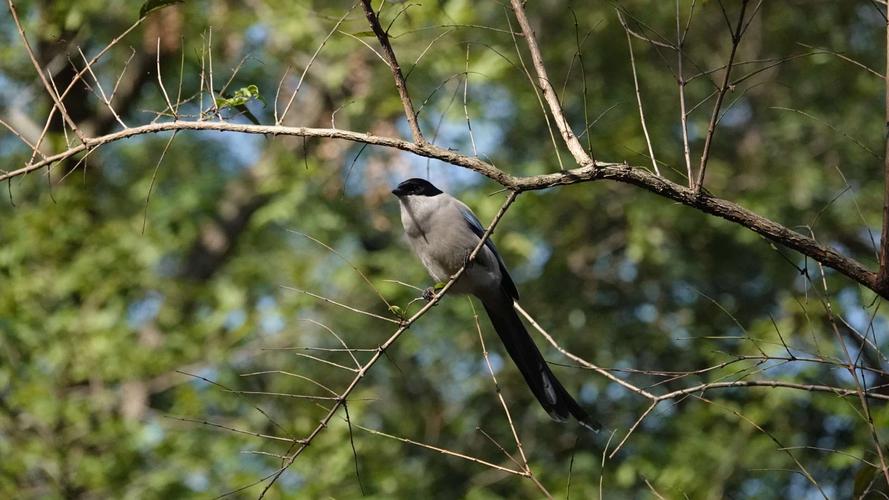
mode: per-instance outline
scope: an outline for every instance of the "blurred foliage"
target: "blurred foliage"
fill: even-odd
[[[296,353],[350,365],[345,353],[282,350],[288,346],[341,347],[326,326],[355,348],[374,348],[391,334],[394,325],[311,298],[302,289],[385,317],[415,311],[418,292],[387,279],[428,287],[430,281],[403,243],[392,184],[419,174],[463,198],[487,223],[503,201],[493,184],[468,171],[374,147],[311,139],[182,132],[138,137],[103,147],[83,159],[10,181],[0,215],[0,496],[23,498],[166,498],[214,496],[250,483],[278,469],[283,454],[288,444],[209,425],[283,437],[303,437],[324,414],[323,401],[230,392],[330,395],[298,374],[342,391],[353,375]],[[822,298],[819,266],[736,226],[626,185],[603,182],[522,194],[495,234],[529,311],[571,351],[604,367],[686,373],[748,356],[795,354],[843,360],[843,344],[857,357],[858,345],[845,327],[835,334]],[[870,2],[806,1],[764,2],[739,48],[738,84],[727,97],[706,179],[709,191],[827,243],[873,268],[881,215],[884,81],[835,53],[882,72],[885,20]],[[647,401],[587,370],[556,367],[563,380],[609,429],[596,437],[547,419],[482,319],[487,346],[534,472],[555,496],[580,498],[597,498],[601,482],[608,498],[641,498],[655,490],[669,498],[802,498],[820,495],[793,460],[801,462],[829,497],[849,498],[874,478],[875,448],[857,400],[822,393],[766,388],[715,390],[659,405],[613,459],[601,461],[612,428],[612,448],[647,406]],[[248,2],[193,0],[154,11],[94,68],[107,93],[122,76],[114,104],[127,124],[145,123],[166,107],[155,73],[158,59],[167,92],[184,100],[179,113],[193,118],[219,102],[227,120],[243,120],[243,105],[263,124],[283,111],[312,55],[351,3],[275,0]],[[441,1],[424,3],[385,2],[382,13],[428,137],[443,146],[473,152],[516,176],[570,168],[570,155],[553,142],[525,68],[531,62],[509,14],[499,2]],[[513,466],[479,428],[512,451],[511,435],[481,354],[472,311],[465,298],[452,297],[430,312],[389,350],[348,402],[353,423]],[[597,159],[647,165],[624,32],[611,3],[549,0],[527,4],[549,69],[575,130]],[[284,123],[407,135],[389,70],[366,45],[377,47],[360,9],[353,9],[314,61]],[[532,482],[365,432],[352,426],[361,480],[368,497],[517,498],[540,496]],[[15,2],[36,55],[63,89],[81,61],[78,46],[90,58],[137,19],[139,4],[126,2],[22,0]],[[633,39],[641,92],[660,170],[676,182],[685,183],[674,52]],[[731,41],[718,2],[697,2],[685,48],[690,140],[696,166],[718,83]],[[271,491],[272,498],[360,497],[346,420],[337,417]],[[51,107],[9,16],[0,16],[0,117],[34,141]],[[832,364],[751,360],[679,378],[620,371],[618,375],[659,391],[745,377],[853,387],[849,373]],[[826,269],[827,298],[834,314],[887,351],[887,316],[871,292]],[[634,30],[658,40],[675,41],[674,2],[620,1]],[[65,104],[86,131],[96,134],[119,130],[89,80],[74,87]],[[0,134],[0,159],[7,170],[25,164],[32,153],[14,134]],[[880,440],[888,442],[889,409],[877,401],[870,406]],[[211,45],[216,96],[197,92],[208,71]],[[66,139],[56,119],[46,140],[55,151]],[[879,369],[885,356],[869,350],[860,363]],[[360,269],[379,290],[374,292],[343,258]],[[547,359],[565,365],[566,359],[547,346]],[[335,247],[336,256],[300,232]],[[679,2],[685,24],[692,1]],[[724,1],[734,23],[738,5]]]

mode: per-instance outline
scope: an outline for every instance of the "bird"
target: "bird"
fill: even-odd
[[[427,271],[436,282],[445,283],[466,264],[466,270],[450,289],[454,293],[472,295],[480,300],[493,326],[513,361],[523,376],[532,393],[553,420],[563,422],[572,417],[584,427],[597,433],[602,426],[582,408],[554,375],[515,310],[514,304],[519,298],[519,293],[495,244],[488,238],[472,263],[468,258],[484,234],[485,229],[470,208],[458,199],[442,191],[425,179],[411,178],[400,183],[391,193],[398,198],[402,225],[408,242]],[[430,289],[423,295],[429,300],[433,293]]]

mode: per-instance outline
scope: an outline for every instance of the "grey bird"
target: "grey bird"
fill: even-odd
[[[571,416],[588,429],[598,432],[600,425],[581,407],[556,378],[524,326],[514,308],[514,301],[518,300],[519,294],[495,245],[489,238],[483,247],[452,288],[452,292],[473,295],[481,301],[494,328],[535,397],[554,420],[565,421]],[[402,223],[409,243],[432,278],[441,283],[447,282],[465,264],[472,251],[478,244],[485,230],[473,212],[462,202],[442,191],[424,179],[412,178],[400,183],[392,192],[399,199]]]

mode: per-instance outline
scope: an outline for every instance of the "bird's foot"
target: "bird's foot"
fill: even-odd
[[[434,299],[436,295],[434,287],[429,287],[422,291],[422,298],[428,302],[430,302]]]
[[[463,267],[468,269],[469,268],[474,264],[475,260],[476,259],[471,259],[471,250],[464,255],[463,262]]]

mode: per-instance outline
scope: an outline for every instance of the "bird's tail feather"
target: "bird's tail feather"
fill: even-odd
[[[552,372],[521,321],[512,304],[512,299],[504,296],[482,301],[495,330],[536,398],[553,419],[564,422],[571,415],[582,425],[597,433],[601,425],[587,413],[566,390]]]

